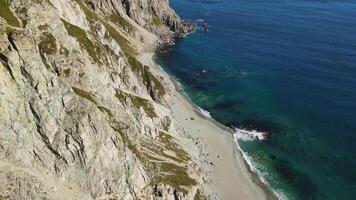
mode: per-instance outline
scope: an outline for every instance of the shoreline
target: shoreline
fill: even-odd
[[[207,116],[202,113],[199,106],[198,106],[193,102],[179,85],[177,81],[172,77],[170,77],[172,81],[176,88],[176,91],[182,95],[188,103],[190,103],[192,108],[199,117],[203,118],[209,121],[225,131],[230,133],[232,135],[232,139],[235,144],[236,148],[236,153],[243,158],[244,163],[246,168],[249,172],[251,175],[252,180],[266,193],[266,199],[278,199],[278,198],[272,189],[265,183],[261,180],[262,178],[258,173],[252,169],[252,166],[250,166],[244,156],[244,153],[239,144],[236,144],[234,137],[234,131],[230,128],[220,123],[210,116]],[[161,67],[159,69],[163,70]]]
[[[212,118],[204,115],[201,111],[199,107],[192,102],[176,80],[161,68],[158,64],[154,62],[155,53],[140,53],[137,58],[144,64],[150,67],[151,71],[163,79],[166,86],[169,90],[169,96],[171,99],[171,106],[172,114],[178,135],[174,135],[189,149],[193,149],[188,152],[192,154],[199,166],[203,169],[204,173],[210,180],[203,184],[203,187],[207,192],[210,197],[216,197],[219,199],[278,199],[276,192],[262,181],[261,176],[256,172],[252,168],[245,159],[244,154],[238,144],[235,142],[233,130],[221,124]],[[215,155],[222,151],[226,152],[213,158],[210,155]],[[204,145],[197,145],[200,140],[208,143]],[[186,114],[190,115],[190,120],[187,118]],[[204,129],[204,134],[199,131]],[[217,139],[221,144],[216,143]],[[209,158],[209,162],[205,161]]]
[[[232,135],[232,139],[235,145],[236,149],[237,156],[241,156],[243,159],[246,168],[251,175],[252,180],[256,183],[257,186],[261,188],[266,195],[266,199],[278,199],[278,198],[272,189],[265,183],[261,180],[262,177],[256,172],[255,172],[245,158],[243,150],[240,148],[239,144],[236,144],[234,137],[234,131],[230,128],[220,123],[210,116],[207,116],[202,113],[199,106],[198,106],[193,102],[179,85],[179,83],[174,78],[169,75],[171,79],[171,80],[175,86],[177,92],[184,97],[187,102],[187,103],[191,104],[191,107],[196,114],[200,117],[205,119],[209,121],[221,129],[222,129],[227,132],[228,132]],[[160,69],[164,71],[159,65],[155,63]],[[152,57],[154,56],[153,54]]]

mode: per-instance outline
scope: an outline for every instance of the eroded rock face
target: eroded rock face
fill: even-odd
[[[86,0],[85,3],[92,9],[100,13],[105,16],[109,19],[116,18],[116,22],[121,22],[122,27],[126,27],[126,30],[132,33],[135,32],[135,27],[131,28],[127,25],[125,26],[125,20],[132,21],[149,31],[160,38],[162,40],[167,40],[170,38],[178,36],[179,37],[184,35],[194,30],[194,24],[191,22],[183,22],[170,7],[168,0],[99,0],[101,1],[93,0]]]
[[[136,22],[142,26],[146,26],[149,30],[153,32],[157,35],[163,36],[170,33],[169,31],[173,32],[177,34],[183,34],[194,29],[185,23],[182,23],[179,17],[175,13],[169,6],[169,2],[166,0],[149,0],[145,1],[137,0],[123,0],[123,6],[125,10],[127,15],[129,16]]]
[[[170,100],[165,91],[164,84],[134,58],[134,54],[159,40],[152,29],[144,26],[151,22],[152,16],[157,16],[164,23],[160,26],[171,34],[177,31],[182,24],[179,19],[170,8],[167,1],[66,0],[10,1],[1,0],[10,12],[0,14],[0,185],[0,198],[11,199],[192,199],[200,188],[201,174],[186,152],[170,134],[173,130],[169,106]]]

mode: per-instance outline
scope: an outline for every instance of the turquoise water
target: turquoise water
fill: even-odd
[[[224,125],[256,130],[271,133],[268,141],[239,141],[241,146],[253,159],[256,166],[275,190],[282,192],[290,199],[356,199],[356,43],[356,2],[344,0],[322,0],[318,1],[300,0],[171,0],[171,5],[182,18],[195,20],[200,19],[206,20],[211,28],[207,33],[199,30],[160,53],[156,59],[167,71],[177,78],[190,97],[197,105],[210,112],[212,117]],[[200,73],[201,69],[209,70],[206,74]]]

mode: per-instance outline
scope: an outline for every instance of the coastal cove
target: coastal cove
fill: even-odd
[[[176,45],[161,50],[155,58],[156,62],[179,82],[182,88],[192,102],[203,109],[224,126],[241,128],[245,130],[269,133],[269,141],[251,141],[239,140],[239,144],[260,174],[271,187],[285,198],[292,199],[354,199],[356,195],[355,174],[356,162],[353,156],[356,152],[355,146],[356,116],[356,82],[354,78],[356,74],[356,42],[354,37],[356,33],[355,14],[356,5],[348,1],[329,1],[325,2],[293,0],[281,1],[247,1],[241,0],[207,1],[173,0],[170,4],[182,18],[194,20],[204,19],[209,25],[208,33],[199,29],[184,39],[176,41]]]
[[[356,2],[349,0],[135,0],[119,1],[97,0],[0,0],[0,200],[20,199],[83,200],[263,200],[356,200]]]
[[[211,118],[205,115],[199,109],[186,95],[178,83],[171,77],[158,65],[154,61],[154,54],[150,53],[145,53],[138,56],[138,60],[143,64],[149,66],[151,71],[162,80],[168,90],[169,95],[171,96],[172,114],[177,135],[174,135],[190,152],[193,156],[194,160],[198,165],[207,177],[206,183],[202,184],[208,199],[248,199],[254,200],[261,199],[277,199],[276,195],[265,185],[261,182],[260,178],[255,172],[251,170],[240,149],[236,144],[234,140],[233,133],[231,129],[220,124]]]

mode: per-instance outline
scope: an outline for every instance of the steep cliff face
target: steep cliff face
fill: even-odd
[[[170,8],[167,1],[103,0],[35,0],[31,1],[13,0],[0,0],[0,154],[0,199],[191,199],[200,197],[202,176],[190,156],[171,135],[174,129],[170,112],[170,99],[159,77],[155,77],[148,68],[137,61],[134,56],[138,51],[145,50],[158,43],[162,35],[156,35],[156,30],[165,30],[164,36],[170,35],[187,30]],[[158,25],[155,17],[159,18],[159,29],[151,28]]]
[[[123,0],[123,6],[125,10],[127,15],[131,18],[137,23],[152,32],[162,37],[169,35],[173,33],[178,34],[183,34],[187,32],[192,30],[193,28],[190,23],[183,23],[180,19],[175,13],[169,6],[168,0],[150,0],[146,1],[136,0]]]
[[[114,0],[84,0],[83,3],[87,5],[91,9],[102,16],[107,20],[109,20],[121,28],[132,37],[136,37],[136,40],[140,40],[146,43],[145,32],[141,30],[142,28],[152,33],[160,39],[168,39],[174,36],[181,36],[194,30],[193,23],[181,21],[180,19],[170,7],[168,0],[120,0],[122,1]]]

